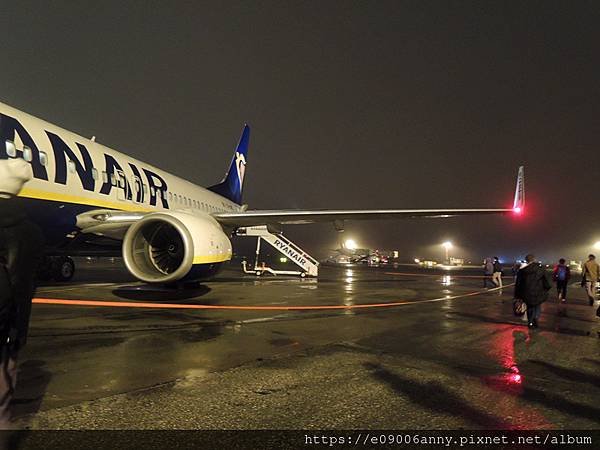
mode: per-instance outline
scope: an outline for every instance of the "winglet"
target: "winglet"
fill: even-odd
[[[514,213],[518,214],[522,214],[524,210],[525,204],[525,196],[524,173],[524,166],[519,166],[518,172],[516,188],[513,206]]]

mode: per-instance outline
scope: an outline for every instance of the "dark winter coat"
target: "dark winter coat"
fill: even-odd
[[[493,273],[494,268],[493,265],[492,260],[488,258],[486,258],[483,268],[484,270],[484,274],[488,275],[492,275]]]
[[[40,228],[30,221],[19,211],[14,209],[15,204],[10,200],[0,198],[0,341],[0,345],[4,344],[9,336],[13,345],[20,349],[25,343],[27,337],[31,307],[32,296],[34,292],[34,278],[41,255],[41,249],[43,245],[43,237]]]
[[[0,227],[7,227],[14,226],[24,221],[26,217],[22,204],[19,203],[19,199],[16,197],[11,197],[9,198],[0,198]]]
[[[544,268],[538,262],[534,262],[518,270],[515,288],[515,298],[521,299],[529,306],[533,306],[538,305],[546,301],[548,297],[548,292],[551,288],[551,284]]]

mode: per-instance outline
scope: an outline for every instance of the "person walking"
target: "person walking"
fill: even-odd
[[[500,262],[498,257],[494,257],[493,264],[493,273],[492,280],[494,284],[498,287],[502,288],[503,284],[502,283],[502,266]]]
[[[27,337],[32,298],[35,290],[34,282],[43,244],[43,238],[40,228],[29,220],[17,196],[26,181],[32,179],[32,170],[30,165],[22,159],[11,159],[9,160],[0,160],[0,429],[10,428],[11,412],[11,403],[16,385],[17,357],[19,351],[25,344]]]
[[[565,303],[567,295],[567,286],[571,276],[570,272],[570,268],[565,264],[565,258],[560,258],[558,264],[554,267],[553,272],[553,280],[555,281],[558,295],[559,302]]]
[[[493,263],[491,258],[485,258],[483,266],[484,275],[483,278],[483,287],[487,289],[488,283],[491,283],[492,287],[496,287],[496,286],[492,279],[493,275],[494,269]]]
[[[595,255],[591,254],[588,257],[588,261],[585,262],[582,269],[582,277],[585,281],[585,285],[587,293],[590,306],[593,306],[596,298],[596,289],[597,283],[600,278],[600,267],[596,261]]]
[[[548,299],[548,291],[552,288],[546,272],[540,263],[536,261],[533,254],[526,255],[526,264],[520,268],[517,274],[514,297],[523,300],[527,306],[527,312],[528,326],[531,328],[537,328],[539,319],[541,314],[541,305]]]

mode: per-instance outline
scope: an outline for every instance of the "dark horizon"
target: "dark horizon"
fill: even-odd
[[[442,257],[441,241],[452,240],[467,259],[497,255],[509,260],[533,252],[542,260],[583,259],[600,239],[597,171],[600,161],[600,69],[600,5],[594,2],[515,2],[503,3],[457,2],[281,2],[224,3],[151,2],[51,3],[25,1],[4,6],[1,18],[3,67],[0,73],[1,101],[111,147],[207,187],[221,178],[245,121],[252,127],[244,200],[252,208],[454,208],[511,207],[517,166],[525,165],[527,201],[525,218],[489,217],[346,223],[345,238],[352,237],[365,247],[395,249],[412,256]],[[286,226],[285,235],[318,256],[337,246],[340,237],[331,225]]]

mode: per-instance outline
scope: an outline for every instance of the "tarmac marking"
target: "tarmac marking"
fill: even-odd
[[[93,288],[113,286],[117,287],[122,285],[118,283],[90,283],[88,284],[84,284],[73,286],[68,285],[63,287],[59,286],[44,286],[37,289],[45,293],[50,292],[63,292],[68,291],[79,290],[83,288]]]
[[[431,303],[463,298],[471,297],[503,289],[499,287],[486,290],[477,291],[465,294],[423,300],[365,304],[343,305],[319,305],[263,306],[212,305],[200,304],[159,303],[139,302],[103,301],[91,300],[75,300],[44,298],[34,298],[32,303],[36,304],[57,305],[80,306],[107,307],[140,308],[185,309],[210,310],[236,310],[259,311],[271,310],[274,311],[307,310],[340,310],[357,309],[380,308],[425,303]]]
[[[486,278],[492,278],[492,275],[454,275],[450,272],[446,273],[436,274],[420,274],[412,273],[390,272],[383,272],[387,275],[409,276],[432,277],[445,277],[447,276],[457,278],[475,278],[479,279]],[[502,278],[513,278],[510,276],[502,276]]]

